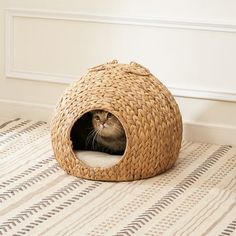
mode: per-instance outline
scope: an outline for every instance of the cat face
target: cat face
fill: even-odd
[[[112,114],[106,111],[101,110],[97,110],[92,112],[92,123],[94,128],[97,132],[97,134],[103,137],[110,137],[114,138],[119,137],[122,135],[124,135],[124,130],[121,124],[117,118]]]

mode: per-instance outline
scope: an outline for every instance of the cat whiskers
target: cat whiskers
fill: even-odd
[[[101,129],[95,129],[91,132],[90,133],[92,134],[89,134],[89,138],[91,138],[89,140],[93,139],[92,140],[91,146],[94,151],[96,147],[95,148],[97,137],[99,134],[100,136]]]
[[[96,132],[97,132],[94,128],[88,135],[86,139],[86,148],[88,148],[91,141],[92,139],[92,144],[94,142],[94,138],[96,134]]]
[[[95,149],[95,145],[96,143],[95,142],[97,138],[97,137],[99,134],[99,130],[95,130],[95,135],[93,136],[92,145],[92,149],[94,150]]]
[[[112,128],[120,134],[124,133],[123,132],[123,129],[121,127],[113,126]]]

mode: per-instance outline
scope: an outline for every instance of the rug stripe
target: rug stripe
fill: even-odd
[[[184,152],[182,152],[176,165],[173,170],[169,173],[171,177],[166,176],[165,174],[146,180],[148,188],[143,187],[141,193],[133,199],[123,205],[122,209],[120,209],[116,212],[112,212],[112,214],[102,222],[96,226],[94,228],[92,231],[87,233],[89,235],[94,235],[94,234],[102,236],[106,233],[111,235],[110,229],[116,224],[119,225],[123,220],[127,224],[127,219],[132,213],[137,211],[143,205],[145,205],[153,199],[161,197],[161,194],[166,186],[175,185],[177,180],[181,174],[182,170],[183,169],[187,170],[187,167],[192,165],[198,158],[199,160],[199,155],[202,155],[208,151],[211,145],[201,144],[193,145],[186,150],[189,155],[181,157]],[[129,211],[124,211],[124,209],[129,209]],[[100,234],[98,234],[98,228]],[[150,184],[148,184],[150,180]]]
[[[140,215],[125,227],[113,235],[117,235],[121,236],[126,235],[131,235],[137,233],[137,231],[141,228],[143,224],[150,221],[151,219],[162,211],[185,192],[188,188],[200,178],[200,176],[206,173],[208,169],[212,167],[214,163],[220,159],[226,152],[230,150],[231,146],[225,146],[221,147],[215,152],[205,161],[199,166],[189,175],[182,181],[174,187],[174,188],[155,204]]]
[[[83,180],[76,180],[71,182],[54,193],[44,198],[40,201],[32,206],[19,213],[14,217],[9,219],[1,224],[0,227],[0,235],[5,233],[10,229],[28,219],[33,215],[38,213],[45,208],[49,207],[52,203],[74,191],[79,187],[85,183],[85,181]],[[76,195],[76,197],[71,201],[80,199],[82,195],[83,196],[86,195],[86,192],[91,192],[94,188],[95,186],[99,186],[99,184],[95,182],[80,193]],[[61,211],[64,207],[68,207],[71,203],[67,201],[66,201],[55,208],[52,212],[57,213]],[[37,220],[40,221],[37,223],[42,223],[41,220]]]
[[[187,235],[191,234],[212,236],[219,235],[233,235],[235,231],[235,175],[236,171],[235,160],[236,149],[231,147],[183,141],[180,156],[175,165],[172,169],[159,176],[141,181],[114,183],[101,182],[82,180],[68,175],[58,166],[51,150],[49,125],[44,122],[33,129],[29,128],[40,122],[28,121],[21,119],[16,119],[0,124],[0,174],[2,175],[0,185],[0,198],[2,202],[0,206],[0,235],[79,235],[98,236],[109,235],[143,235],[148,236],[180,234]]]
[[[26,233],[24,232],[29,232],[39,225],[44,223],[49,219],[53,217],[57,217],[57,215],[61,214],[66,208],[71,207],[82,199],[82,198],[87,197],[87,195],[92,193],[96,188],[98,188],[101,183],[95,182],[94,182],[83,190],[78,194],[75,194],[74,196],[60,204],[56,206],[52,209],[46,213],[45,212],[42,216],[38,216],[37,219],[36,219],[32,221],[23,228],[22,228],[18,231],[17,232],[18,235],[23,235]],[[39,209],[42,210],[42,208],[38,208],[38,212],[37,213],[39,212]]]
[[[34,130],[41,126],[47,124],[44,122],[39,121],[39,122],[34,123],[28,127],[23,129],[23,130],[20,131],[11,135],[5,139],[1,141],[0,145],[6,144],[7,143],[22,136],[23,135],[33,131]]]
[[[6,128],[9,124],[13,124],[12,123],[20,120],[20,118],[17,118],[3,123],[0,125],[0,130],[4,128],[5,126]]]

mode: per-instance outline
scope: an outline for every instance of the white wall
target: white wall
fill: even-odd
[[[50,119],[52,109],[68,83],[78,78],[85,72],[87,68],[114,59],[124,62],[136,61],[148,67],[163,83],[167,85],[176,97],[181,109],[186,128],[186,137],[196,140],[229,143],[236,144],[232,137],[236,134],[236,72],[235,68],[236,56],[236,2],[232,0],[227,2],[218,0],[205,1],[201,0],[181,0],[177,1],[163,0],[115,0],[111,1],[105,0],[53,0],[49,1],[11,0],[2,0],[0,4],[0,106],[0,115],[7,117],[19,116],[37,119]],[[216,130],[217,137],[213,134]],[[218,133],[222,131],[224,135]]]

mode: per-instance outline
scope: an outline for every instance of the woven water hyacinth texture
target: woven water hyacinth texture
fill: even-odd
[[[179,109],[173,97],[164,85],[149,72],[149,70],[138,64],[133,62],[129,64],[120,64],[116,61],[94,67],[84,76],[72,85],[68,87],[58,104],[52,123],[51,133],[52,139],[52,144],[55,156],[60,165],[66,172],[75,176],[96,180],[117,181],[123,181],[134,180],[151,177],[163,172],[172,167],[178,156],[180,148],[182,136],[182,121]],[[126,149],[122,159],[119,163],[109,168],[91,168],[85,164],[75,156],[71,146],[70,133],[73,126],[76,121],[87,112],[95,109],[100,109],[108,111],[115,115],[121,122],[125,131],[127,140]]]
[[[0,235],[7,236],[35,235],[102,236],[155,236],[159,235],[184,236],[189,235],[198,236],[202,235],[211,236],[236,235],[236,148],[226,145],[216,145],[204,143],[183,142],[179,157],[171,170],[150,179],[128,182],[108,182],[90,181],[67,175],[60,167],[53,156],[50,141],[49,125],[41,121],[32,121],[20,119],[16,119],[0,124]]]

